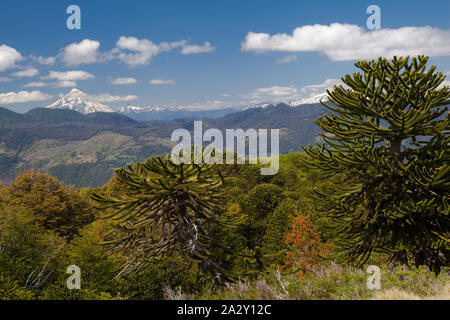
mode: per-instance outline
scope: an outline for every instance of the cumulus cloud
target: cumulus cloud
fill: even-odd
[[[182,50],[182,54],[186,55],[187,54],[194,54],[210,52],[214,50],[216,48],[209,43],[210,42],[205,42],[202,46],[196,45],[192,45],[184,44]]]
[[[100,102],[106,102],[125,101],[130,101],[138,99],[139,98],[135,95],[130,95],[122,96],[107,94],[108,93],[104,94],[94,95],[89,95],[89,98],[92,100]]]
[[[279,59],[277,59],[276,63],[281,64],[289,63],[294,62],[298,62],[298,59],[296,55],[290,55]]]
[[[7,69],[15,67],[15,64],[19,61],[23,59],[22,55],[15,49],[11,47],[5,45],[1,45],[0,48],[0,71],[3,71]]]
[[[119,78],[111,80],[111,83],[117,85],[121,85],[132,84],[137,83],[137,80],[135,78],[129,77],[122,77],[120,78]]]
[[[328,89],[332,89],[335,85],[342,85],[346,88],[347,86],[339,79],[326,79],[323,83],[317,84],[313,84],[305,86],[301,88],[301,92],[305,94],[309,94],[309,96],[313,96],[324,92]]]
[[[252,99],[255,99],[269,97],[285,97],[290,96],[297,93],[297,89],[293,86],[271,86],[273,87],[260,88],[253,90],[248,94],[244,95],[244,97]]]
[[[54,79],[60,81],[75,81],[86,80],[92,78],[96,78],[91,74],[85,71],[79,70],[70,70],[72,71],[67,71],[63,72],[59,71],[50,71],[48,76],[42,77],[42,79]]]
[[[87,80],[88,79],[95,78],[95,76],[85,71],[79,70],[72,70],[63,72],[59,71],[50,71],[48,76],[40,77],[45,80],[45,79],[56,80],[54,84],[55,87],[77,87],[77,81]]]
[[[10,82],[13,80],[11,78],[5,77],[0,77],[0,83],[3,82]]]
[[[130,66],[135,67],[139,65],[146,65],[150,63],[152,58],[161,53],[177,48],[182,48],[181,53],[185,55],[188,54],[195,54],[213,51],[215,48],[208,42],[206,42],[202,45],[188,44],[187,40],[182,40],[174,42],[164,42],[157,44],[148,39],[140,39],[132,37],[121,36],[117,42],[115,48],[108,53],[107,52],[108,59],[116,58]]]
[[[38,56],[30,55],[30,59],[37,62],[42,65],[51,65],[55,63],[56,62],[56,58],[54,57],[48,57]]]
[[[62,52],[62,59],[67,65],[74,66],[82,64],[87,64],[91,63],[98,62],[101,56],[100,51],[99,53],[100,42],[98,41],[87,39],[85,39],[78,43],[73,43],[65,47]]]
[[[30,68],[28,69],[27,69],[13,73],[12,72],[12,76],[19,77],[33,77],[38,75],[39,73],[38,69],[34,68]]]
[[[165,80],[157,79],[153,79],[149,81],[150,84],[159,85],[166,85],[170,84],[174,85],[176,83],[172,80]]]
[[[119,60],[133,67],[140,65],[144,65],[149,63],[152,57],[160,53],[161,49],[158,45],[151,41],[147,39],[140,39],[132,37],[121,36],[116,44],[116,49],[112,52],[118,52],[117,57]]]
[[[171,50],[175,48],[181,48],[181,54],[193,54],[207,52],[211,51],[215,49],[208,41],[202,45],[188,44],[187,40],[182,40],[174,42],[162,42],[158,44],[148,39],[140,39],[130,36],[121,36],[116,43],[112,50],[105,52],[100,52],[100,42],[95,40],[85,39],[77,43],[72,43],[61,49],[57,57],[63,61],[67,66],[77,66],[83,64],[105,62],[113,60],[118,60],[125,63],[131,67],[149,64],[153,57],[163,52]],[[41,56],[35,56],[31,55],[29,58],[41,64],[52,65],[56,60],[55,56],[46,58]]]
[[[30,88],[28,87],[43,87],[48,86],[48,83],[42,82],[31,82],[26,84],[22,87]]]
[[[357,25],[334,23],[329,25],[308,25],[295,28],[292,34],[279,33],[275,34],[249,32],[240,47],[244,51],[264,52],[271,51],[298,52],[316,52],[323,53],[334,61],[340,61],[360,59],[370,59],[382,56],[387,57],[425,54],[431,56],[450,56],[450,30],[442,30],[428,26],[420,27],[404,27],[396,29],[383,29],[368,31]]]
[[[22,91],[16,92],[0,93],[0,104],[4,104],[19,103],[37,101],[43,101],[52,98],[52,96],[41,92],[37,90],[33,91]]]
[[[54,83],[54,87],[59,88],[63,88],[72,87],[72,88],[77,86],[77,82],[76,81],[64,80],[62,81],[56,82]]]

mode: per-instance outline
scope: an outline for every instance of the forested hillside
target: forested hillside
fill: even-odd
[[[73,184],[78,187],[97,186],[104,184],[112,176],[112,169],[143,160],[153,155],[169,153],[175,143],[170,140],[171,134],[177,127],[192,130],[194,119],[182,119],[171,121],[137,121],[115,113],[96,113],[84,115],[71,110],[65,110],[38,108],[23,114],[17,114],[5,108],[0,108],[0,181],[9,182],[19,173],[24,170],[32,169],[50,173],[68,184]],[[224,130],[228,128],[234,129],[262,128],[280,128],[280,152],[285,153],[300,150],[300,145],[313,144],[319,129],[312,121],[326,109],[319,104],[296,107],[290,107],[286,105],[271,106],[264,108],[257,108],[235,113],[216,119],[203,118],[204,130],[212,127]]]

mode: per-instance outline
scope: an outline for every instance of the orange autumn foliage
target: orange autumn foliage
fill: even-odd
[[[326,243],[322,242],[318,231],[312,224],[310,217],[310,215],[298,216],[296,211],[296,214],[292,220],[291,225],[291,230],[287,233],[286,242],[290,250],[287,252],[285,262],[285,268],[288,268],[298,270],[298,277],[303,278],[305,273],[311,269],[311,267],[321,262],[323,258],[330,254],[330,250],[332,246],[331,242]]]

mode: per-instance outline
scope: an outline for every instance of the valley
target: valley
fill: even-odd
[[[326,109],[320,104],[301,105],[294,108],[283,103],[262,108],[253,108],[228,114],[218,118],[186,118],[171,120],[161,120],[139,121],[114,112],[98,112],[83,114],[74,110],[51,108],[41,108],[33,109],[24,114],[19,114],[0,107],[0,181],[7,183],[15,178],[22,171],[32,169],[52,174],[67,184],[73,184],[77,187],[100,186],[107,182],[113,174],[113,169],[144,160],[151,156],[169,153],[175,142],[170,140],[172,131],[178,128],[183,128],[192,131],[194,120],[202,120],[205,128],[218,128],[224,132],[225,129],[280,128],[280,153],[287,153],[300,150],[300,145],[314,144],[319,128],[312,122]]]

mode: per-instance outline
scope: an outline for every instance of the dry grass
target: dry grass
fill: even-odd
[[[190,294],[184,294],[178,287],[175,291],[168,287],[164,291],[166,299],[174,300],[183,299],[194,300],[198,299],[229,300],[241,299],[258,300],[361,300],[450,300],[450,278],[447,270],[437,277],[426,268],[412,269],[401,267],[394,269],[383,269],[382,274],[382,290],[371,290],[367,288],[367,274],[364,269],[359,269],[341,266],[332,263],[326,266],[316,266],[303,278],[299,279],[296,275],[282,274],[277,270],[270,274],[252,281],[242,279],[232,284],[228,284],[221,290],[207,290],[200,295]]]
[[[450,283],[448,283],[440,289],[435,295],[421,297],[413,293],[408,292],[398,288],[393,288],[381,291],[375,294],[372,299],[375,300],[450,300]]]

